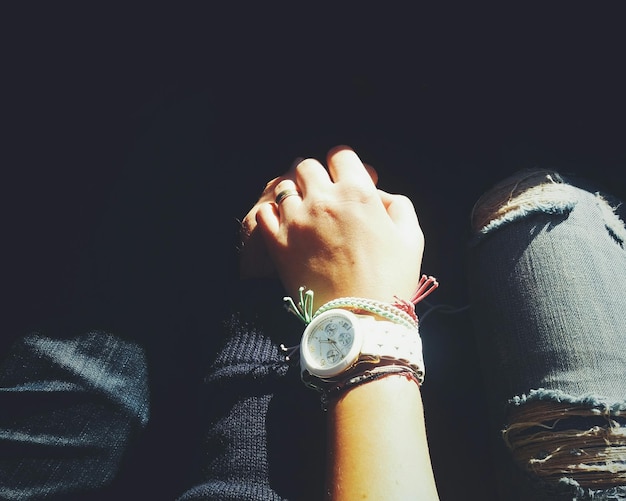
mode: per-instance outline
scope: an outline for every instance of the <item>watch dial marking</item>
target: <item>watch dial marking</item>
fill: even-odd
[[[331,366],[340,362],[348,353],[351,346],[354,341],[354,336],[352,323],[343,319],[344,318],[330,318],[325,322],[319,325],[318,329],[311,334],[308,341],[309,352],[321,367]]]

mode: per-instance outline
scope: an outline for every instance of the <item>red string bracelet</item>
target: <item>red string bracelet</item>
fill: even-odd
[[[439,284],[436,278],[432,276],[422,275],[419,281],[416,289],[410,301],[405,300],[398,297],[394,296],[396,300],[393,305],[409,314],[416,322],[418,319],[415,310],[415,306],[426,297],[432,293],[439,285]]]

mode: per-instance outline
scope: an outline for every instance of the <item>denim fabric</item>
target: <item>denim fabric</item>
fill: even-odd
[[[472,243],[469,258],[472,310],[490,411],[491,435],[499,469],[491,479],[502,484],[492,499],[488,492],[492,486],[487,481],[481,499],[514,500],[624,499],[623,488],[593,490],[564,477],[551,485],[516,464],[500,433],[510,425],[510,411],[536,401],[565,403],[598,411],[598,415],[562,421],[583,431],[605,423],[608,417],[622,429],[626,391],[625,302],[626,267],[623,226],[600,197],[572,186],[570,199],[557,206],[528,209],[493,224]],[[129,465],[123,458],[148,418],[146,361],[141,347],[101,331],[70,338],[49,337],[40,333],[25,337],[8,353],[0,369],[0,499],[107,499],[106,485]],[[203,390],[204,434],[171,461],[187,464],[196,444],[198,472],[180,499],[319,499],[323,487],[325,427],[317,396],[302,386],[297,373],[286,364],[277,346],[296,344],[303,327],[282,308],[282,287],[262,281],[242,284],[223,299],[236,313],[222,312],[229,320],[222,325],[223,332],[207,331],[220,348],[210,353]],[[164,381],[171,380],[172,391],[161,397],[158,415],[170,407],[178,419],[160,423],[150,437],[152,452],[185,435],[175,433],[179,426],[188,426],[196,409],[194,401],[186,407],[171,403],[173,393],[183,391],[167,362],[181,362],[170,339],[162,334],[153,341],[147,331],[143,344],[171,347],[160,355],[151,378],[162,391]],[[161,471],[171,470],[172,476],[146,476],[126,483],[120,500],[141,496],[143,479],[151,478],[151,494],[179,482],[172,466],[163,466]],[[442,394],[426,394],[438,385],[436,356],[450,358],[450,348],[440,344],[440,354],[429,353],[431,377],[425,387],[425,403],[436,404]],[[446,452],[432,451],[447,456],[445,466],[458,467],[458,442]],[[145,463],[148,474],[160,461],[160,455]],[[431,421],[438,410],[429,405],[425,410]],[[439,481],[446,482],[448,469],[437,472]],[[472,391],[471,379],[467,377],[467,394]],[[456,382],[453,389],[466,388]],[[158,317],[171,315],[168,309]],[[190,330],[186,339],[199,330]]]
[[[275,283],[243,284],[228,294],[238,256],[234,251],[236,224],[268,177],[268,165],[278,174],[303,150],[289,141],[269,147],[263,142],[241,149],[240,120],[213,120],[208,99],[187,101],[183,110],[165,110],[136,148],[97,235],[76,310],[82,325],[97,326],[135,341],[130,342],[99,331],[68,339],[37,334],[25,337],[5,356],[0,375],[0,499],[78,499],[228,499],[320,499],[323,487],[325,426],[318,395],[302,386],[298,373],[284,363],[279,344],[296,345],[303,327],[282,308],[283,289]],[[427,426],[438,482],[456,485],[444,491],[461,493],[441,499],[460,499],[479,484],[481,500],[493,499],[488,492],[502,478],[498,501],[555,499],[537,479],[515,464],[501,437],[513,410],[538,402],[565,401],[592,409],[610,409],[615,423],[626,395],[624,326],[626,274],[622,230],[593,193],[575,189],[567,203],[534,209],[493,225],[473,243],[468,260],[476,335],[482,358],[476,361],[465,316],[429,318],[423,333],[428,376],[423,391]],[[479,479],[469,478],[486,470],[475,465],[483,461],[484,399],[474,372],[481,365],[490,404],[491,434],[500,471]],[[563,500],[591,498],[592,492],[565,480],[549,490],[565,489]],[[603,424],[583,416],[577,428],[584,429]],[[594,499],[621,499],[607,491],[593,493]],[[460,233],[446,225],[439,235],[453,235],[462,241]],[[116,496],[105,487],[116,476]],[[455,289],[454,280],[444,280],[442,289]],[[194,397],[204,374],[200,403]],[[151,398],[150,422],[146,427],[148,394]]]
[[[104,332],[90,332],[73,338],[58,339],[37,332],[24,337],[14,345],[0,366],[0,499],[20,501],[43,499],[86,499],[112,482],[122,462],[129,442],[148,422],[148,398],[146,366],[142,348]]]
[[[542,461],[557,450],[550,445],[550,433],[566,429],[587,430],[606,430],[607,425],[623,438],[626,423],[622,417],[626,406],[626,255],[623,224],[599,194],[565,183],[561,187],[566,196],[557,203],[526,206],[488,225],[473,241],[469,254],[469,281],[475,333],[481,356],[480,361],[489,403],[493,446],[502,470],[496,473],[501,483],[498,500],[539,500],[626,499],[626,490],[623,486],[604,489],[582,484],[565,472],[549,480],[541,479]],[[534,402],[580,411],[576,418],[566,416],[529,426],[525,438],[540,431],[547,434],[544,457],[534,457],[535,473],[523,465],[516,464],[500,433],[514,422],[511,412]],[[572,465],[588,451],[565,442]],[[615,466],[623,472],[626,458],[622,447]]]

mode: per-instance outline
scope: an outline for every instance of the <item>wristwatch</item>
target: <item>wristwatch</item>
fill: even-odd
[[[388,320],[378,318],[373,315],[360,315],[344,309],[332,309],[315,316],[303,333],[300,345],[300,364],[302,380],[309,386],[322,391],[328,384],[349,377],[359,370],[357,366],[362,363],[373,365],[384,363],[402,365],[411,368],[421,381],[424,371],[421,339],[417,330]]]

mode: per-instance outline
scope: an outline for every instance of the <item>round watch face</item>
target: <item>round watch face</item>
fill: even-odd
[[[312,321],[304,332],[301,343],[301,357],[303,368],[307,370],[314,375],[322,377],[330,377],[340,373],[354,362],[360,353],[361,341],[357,326],[357,317],[347,310],[330,310],[321,314]]]

